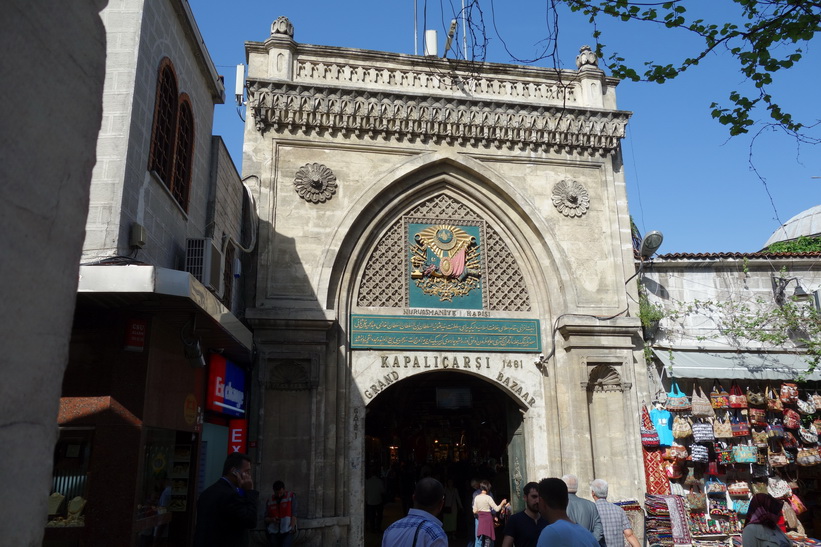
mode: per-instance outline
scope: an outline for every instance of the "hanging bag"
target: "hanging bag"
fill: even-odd
[[[816,406],[813,401],[811,397],[808,396],[806,400],[797,399],[797,408],[799,413],[803,415],[813,415],[816,411]]]
[[[783,410],[783,404],[778,396],[772,386],[768,384],[765,390],[765,394],[767,405],[767,410],[775,412],[779,412]]]
[[[642,423],[640,432],[642,445],[647,448],[657,448],[660,444],[660,440],[657,432],[653,424],[646,406],[642,403]]]
[[[672,431],[675,439],[685,439],[692,435],[692,429],[690,421],[682,416],[676,415],[674,419]]]
[[[771,417],[768,421],[767,430],[769,438],[784,438],[784,430],[783,425],[780,419],[776,417]]]
[[[768,478],[767,491],[773,498],[780,499],[788,499],[793,494],[787,482],[782,477],[777,476]]]
[[[768,462],[771,467],[783,467],[788,466],[789,462],[783,449],[776,449],[770,447],[768,457]]]
[[[800,415],[795,411],[789,408],[785,408],[783,415],[783,426],[788,429],[798,429],[800,425]]]
[[[707,500],[706,495],[700,492],[695,492],[693,487],[691,485],[689,493],[686,496],[686,500],[690,513],[695,513],[704,512],[707,507]]]
[[[799,444],[795,436],[790,432],[786,431],[781,439],[782,447],[789,449],[793,449],[798,448]]]
[[[708,496],[713,497],[725,497],[726,495],[727,488],[725,484],[715,476],[710,476],[705,485],[705,491]]]
[[[709,459],[709,452],[707,447],[701,444],[693,443],[690,448],[690,453],[691,461],[695,463],[708,463]]]
[[[694,442],[699,443],[711,443],[715,441],[715,437],[712,424],[699,421],[691,425]]]
[[[782,403],[791,405],[796,403],[799,395],[798,390],[797,384],[790,382],[783,382],[780,388],[779,397]]]
[[[751,431],[752,441],[755,446],[762,447],[767,447],[768,435],[765,429],[760,429],[752,428]]]
[[[751,426],[767,426],[766,413],[765,409],[752,408],[748,408],[748,414],[749,422]]]
[[[763,391],[755,391],[750,387],[748,387],[746,394],[747,401],[749,406],[757,406],[762,407],[766,406],[766,398]]]
[[[810,398],[812,399],[812,400],[816,408],[817,409],[821,408],[821,396],[816,390]]]
[[[811,444],[818,444],[818,433],[814,425],[810,424],[808,427],[800,426],[799,429],[798,434],[801,439],[804,443]]]
[[[724,441],[716,443],[715,449],[717,457],[717,462],[721,465],[725,465],[733,463],[733,457],[732,450]]]
[[[749,486],[747,482],[743,480],[734,480],[727,485],[727,489],[728,493],[731,497],[748,497],[750,494],[750,490]]]
[[[710,394],[710,398],[711,404],[714,409],[724,409],[729,408],[729,395],[717,379],[714,383],[713,388]]]
[[[731,426],[733,437],[740,437],[749,436],[750,432],[749,428],[749,424],[743,418],[739,413],[737,409],[731,419]]]
[[[757,460],[757,454],[758,450],[756,446],[740,444],[732,447],[732,461],[735,463],[755,463]]]
[[[678,412],[687,411],[691,410],[691,404],[689,398],[680,389],[677,383],[673,380],[670,391],[667,395],[667,400],[664,407],[668,410]]]
[[[715,416],[715,412],[708,397],[704,392],[701,386],[696,382],[694,382],[691,404],[692,408],[691,413],[694,417],[701,418],[709,418]]]
[[[739,409],[748,407],[748,405],[746,396],[736,381],[732,381],[731,388],[729,394],[729,404],[730,408]]]

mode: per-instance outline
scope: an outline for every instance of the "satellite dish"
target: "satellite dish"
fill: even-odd
[[[651,231],[642,238],[639,250],[640,257],[643,259],[648,258],[655,254],[660,247],[663,241],[663,234],[658,231]]]

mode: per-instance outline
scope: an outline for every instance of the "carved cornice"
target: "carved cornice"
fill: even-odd
[[[249,93],[249,108],[256,121],[256,128],[262,132],[268,129],[291,132],[350,135],[360,137],[374,137],[441,142],[538,150],[578,150],[593,153],[607,154],[617,149],[629,116],[628,112],[588,110],[555,106],[499,103],[462,98],[424,97],[389,93],[374,93],[362,90],[306,86],[283,83],[251,81]]]

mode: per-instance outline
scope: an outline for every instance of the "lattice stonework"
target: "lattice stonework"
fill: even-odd
[[[403,222],[400,218],[389,229],[373,250],[368,260],[366,269],[360,283],[357,305],[363,307],[386,307],[391,308],[406,307],[405,287],[407,243],[404,238]],[[486,245],[483,253],[486,263],[485,291],[487,291],[487,309],[498,311],[531,311],[530,297],[524,278],[515,258],[500,236],[489,225],[486,229]],[[482,220],[479,215],[463,204],[444,194],[440,194],[411,209],[404,216],[409,217],[439,219],[446,218],[453,221]]]

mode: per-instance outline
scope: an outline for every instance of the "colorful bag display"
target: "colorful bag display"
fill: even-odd
[[[734,480],[727,485],[727,490],[728,494],[732,497],[746,497],[750,495],[750,490],[749,486],[747,482],[743,480]]]
[[[800,498],[794,493],[793,493],[789,499],[789,503],[796,515],[800,515],[807,511],[807,508]]]
[[[733,502],[733,508],[740,518],[746,515],[749,509],[750,503],[750,499],[734,499]],[[765,494],[766,492],[766,485],[765,487]]]
[[[659,436],[653,424],[646,406],[642,403],[642,423],[640,431],[642,446],[649,448],[654,448],[658,447],[660,443]]]
[[[749,406],[758,406],[762,407],[766,406],[766,398],[762,390],[757,392],[748,386],[746,394],[747,401]]]
[[[789,408],[785,408],[783,415],[783,426],[788,429],[798,429],[800,424],[800,415],[795,411]]]
[[[798,434],[801,439],[804,443],[811,444],[818,444],[818,433],[814,425],[810,424],[808,427],[800,426],[799,429]]]
[[[768,462],[771,467],[784,467],[788,465],[789,461],[783,449],[779,450],[774,449],[770,448],[768,455]]]
[[[782,403],[791,405],[796,403],[799,397],[798,388],[796,384],[791,382],[786,382],[781,384],[779,392],[779,397]]]
[[[757,494],[768,493],[768,484],[765,482],[753,482],[750,484],[751,494],[753,495]]]
[[[783,410],[783,404],[780,399],[778,395],[774,389],[771,385],[767,385],[765,389],[765,395],[767,406],[768,411],[779,412]]]
[[[803,415],[813,415],[816,411],[816,406],[813,401],[809,396],[806,400],[798,399],[796,403],[797,405],[798,412]]]
[[[778,418],[772,418],[769,422],[767,426],[767,432],[769,437],[778,439],[783,438],[785,433],[783,426]]]
[[[708,500],[709,510],[709,514],[713,516],[725,516],[729,515],[729,512],[726,497],[724,498],[711,498]]]
[[[816,408],[817,409],[821,408],[821,395],[816,391],[810,397],[814,404]]]
[[[691,405],[690,400],[680,389],[677,383],[674,381],[671,386],[671,390],[667,395],[667,400],[664,407],[668,410],[678,412],[687,411],[691,410]]]
[[[675,439],[684,439],[692,435],[692,427],[689,419],[676,415],[674,419],[672,431]]]
[[[752,445],[736,445],[732,447],[732,461],[736,463],[755,463],[757,460],[758,448]]]
[[[785,431],[783,436],[781,440],[782,446],[785,448],[791,449],[798,448],[799,444],[795,436],[791,432]]]
[[[729,408],[729,394],[718,381],[715,381],[710,396],[711,405],[712,405],[714,409],[724,409]]]
[[[818,448],[799,448],[796,457],[796,464],[803,467],[821,464],[821,454]]]
[[[691,413],[694,417],[701,418],[709,418],[715,416],[715,411],[712,406],[710,400],[698,383],[694,383],[693,392],[691,400]]]
[[[691,488],[689,493],[686,496],[686,500],[689,511],[694,513],[701,512],[705,511],[707,507],[707,500],[706,495],[700,492],[694,492],[693,488]]]
[[[766,447],[768,440],[768,435],[765,429],[757,429],[753,428],[751,431],[751,435],[752,439],[754,445],[758,447]]]
[[[736,409],[747,408],[748,406],[747,398],[741,388],[736,381],[733,381],[729,393],[729,406]]]
[[[693,443],[690,448],[690,457],[693,462],[698,463],[707,463],[709,460],[709,452],[707,447],[703,445]]]
[[[732,448],[728,447],[726,443],[722,442],[716,445],[715,449],[717,457],[717,460],[720,465],[726,465],[733,462]]]
[[[670,461],[681,461],[685,460],[688,456],[688,452],[685,446],[677,445],[673,445],[673,446],[666,448],[664,452],[663,459]]]

